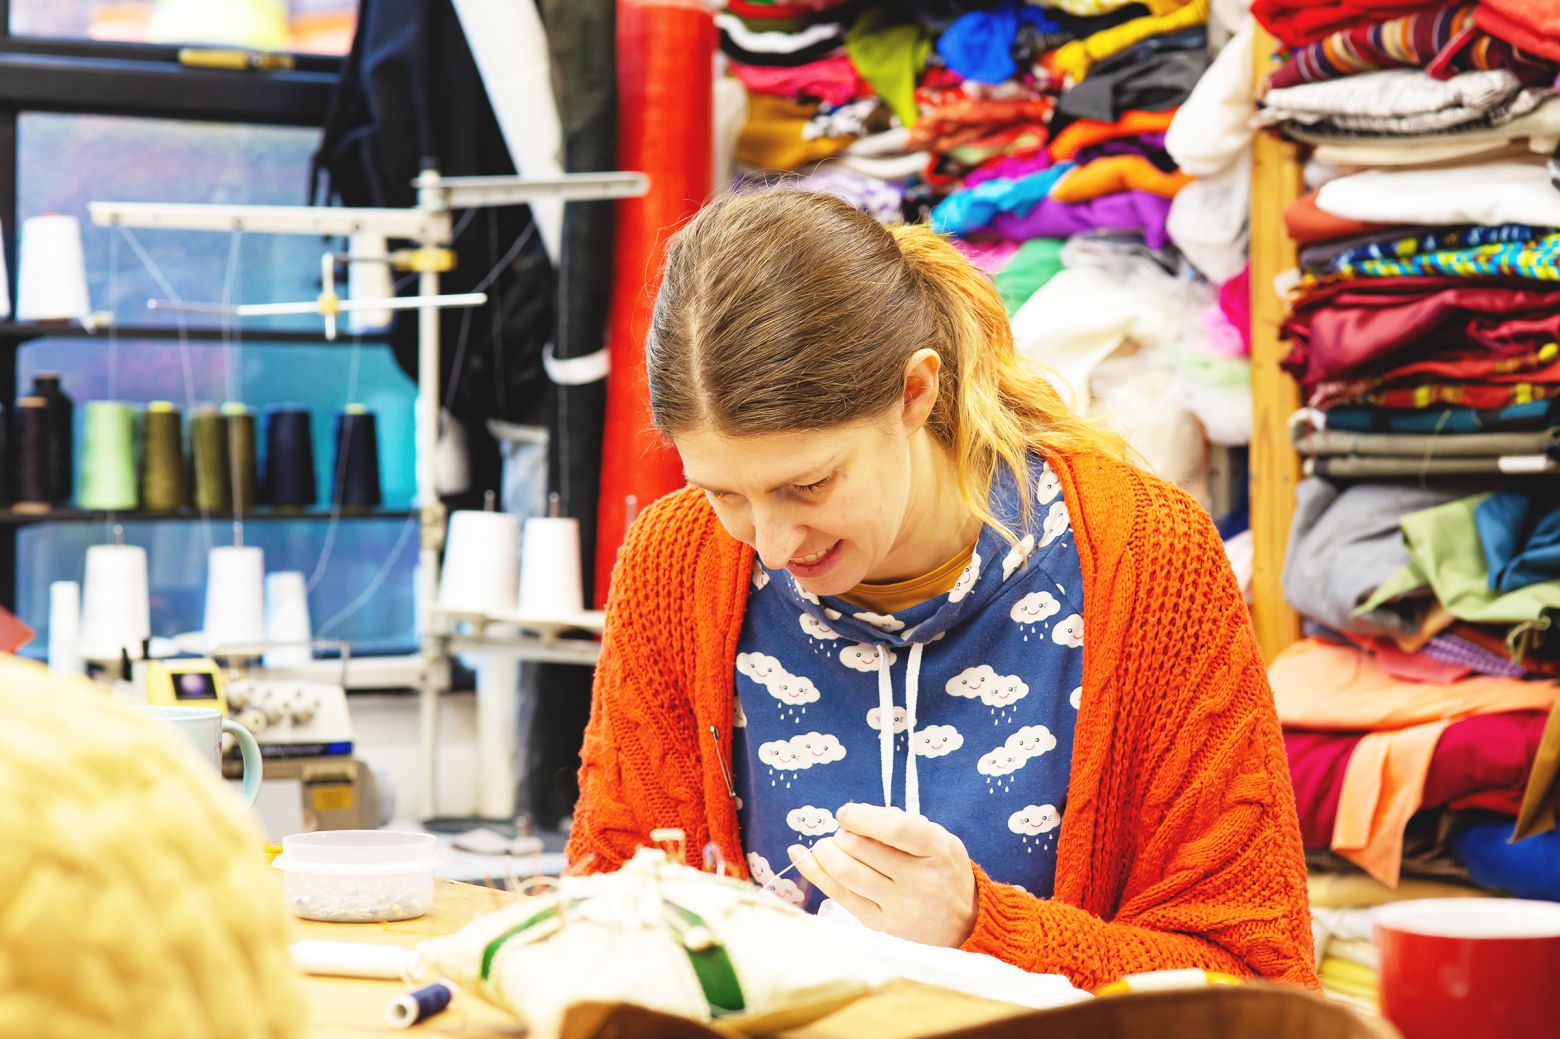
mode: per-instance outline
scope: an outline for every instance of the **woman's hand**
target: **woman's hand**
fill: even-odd
[[[788,849],[792,861],[802,875],[867,927],[929,945],[958,947],[971,935],[976,919],[976,886],[972,865],[962,841],[940,825],[897,809],[854,803],[842,806],[835,815],[839,832],[816,843],[810,850],[798,844]]]

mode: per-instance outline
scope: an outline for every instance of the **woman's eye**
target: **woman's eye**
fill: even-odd
[[[804,485],[797,485],[796,489],[804,493],[810,493],[818,491],[827,486],[834,479],[832,474],[816,482]]]

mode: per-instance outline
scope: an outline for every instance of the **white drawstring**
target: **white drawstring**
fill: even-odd
[[[908,738],[907,751],[906,799],[905,811],[913,817],[920,817],[915,737],[917,714],[918,682],[923,645],[915,642],[910,648],[906,679],[906,705]]]
[[[889,651],[882,643],[876,645],[877,653],[879,688],[880,740],[880,758],[884,807],[892,807],[892,789],[894,728],[892,710],[892,695]]]
[[[880,732],[880,758],[884,807],[892,807],[892,784],[894,760],[894,733],[890,653],[886,646],[879,642],[877,649]],[[905,811],[914,816],[920,816],[917,766],[914,744],[919,675],[923,645],[917,642],[910,646],[906,677],[906,724],[908,756],[907,761]]]

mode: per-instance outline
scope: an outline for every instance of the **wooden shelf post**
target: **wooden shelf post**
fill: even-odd
[[[1302,179],[1296,147],[1269,132],[1258,132],[1253,139],[1250,239],[1252,330],[1251,378],[1253,422],[1250,452],[1250,507],[1254,546],[1252,618],[1264,656],[1269,659],[1300,636],[1299,616],[1285,603],[1281,579],[1301,465],[1287,435],[1286,420],[1299,406],[1299,386],[1278,366],[1288,347],[1279,338],[1279,326],[1288,308],[1274,288],[1275,277],[1297,266],[1297,249],[1286,233],[1283,210],[1302,193]],[[1258,26],[1253,74],[1260,82],[1269,68],[1278,43]]]

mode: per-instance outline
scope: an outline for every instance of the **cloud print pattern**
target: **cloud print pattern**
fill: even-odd
[[[1038,461],[1031,467],[1032,522],[1012,545],[993,528],[983,530],[972,559],[949,592],[904,610],[882,615],[844,598],[812,596],[787,572],[756,569],[738,649],[735,679],[740,726],[733,727],[733,770],[743,842],[756,879],[773,880],[772,864],[789,865],[788,846],[815,842],[837,831],[834,815],[845,802],[883,803],[884,728],[892,749],[891,804],[906,807],[908,763],[914,758],[921,813],[958,835],[974,860],[994,878],[1045,897],[1053,890],[1057,840],[1065,816],[1074,724],[1081,693],[1084,636],[1081,570],[1059,481]],[[771,885],[781,897],[815,910],[823,896],[791,873]],[[1010,487],[990,499],[995,513],[1016,523],[1018,513]],[[913,715],[904,695],[913,658],[920,660]],[[879,694],[885,666],[892,699],[886,712]]]

